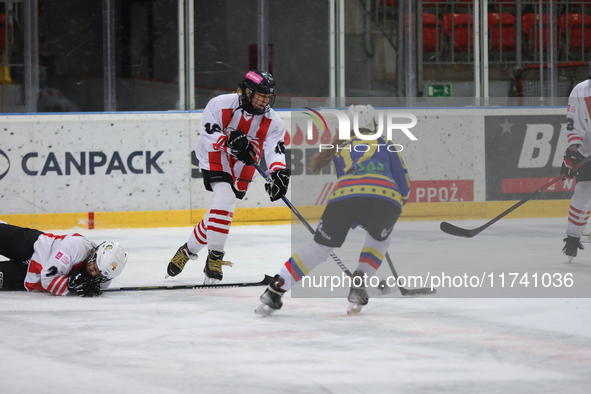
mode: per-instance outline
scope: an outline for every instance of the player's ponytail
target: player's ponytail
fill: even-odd
[[[330,164],[337,151],[337,147],[342,145],[350,139],[339,139],[339,133],[337,133],[333,139],[331,145],[333,146],[329,149],[324,149],[312,156],[310,163],[309,169],[311,173],[315,174],[319,174],[322,169],[329,164]]]

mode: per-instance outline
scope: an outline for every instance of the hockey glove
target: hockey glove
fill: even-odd
[[[570,148],[566,150],[563,160],[561,171],[563,175],[564,173],[566,178],[574,178],[577,173],[576,167],[585,157],[580,153],[578,151],[572,150]]]
[[[285,196],[287,192],[291,171],[285,168],[284,169],[280,169],[273,172],[269,175],[270,179],[265,185],[265,188],[270,197],[271,201],[275,201]]]
[[[256,154],[253,146],[242,131],[238,129],[231,132],[227,140],[226,144],[230,149],[233,156],[237,159],[241,161],[247,166],[251,166],[255,162],[255,158]]]
[[[78,295],[84,297],[91,297],[101,295],[102,291],[100,287],[100,279],[91,278],[85,275],[81,272],[78,271],[73,273],[69,276],[68,285],[69,295]]]

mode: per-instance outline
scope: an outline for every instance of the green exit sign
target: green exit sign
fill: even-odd
[[[439,85],[427,85],[427,97],[451,97],[452,88],[451,84],[443,84]]]

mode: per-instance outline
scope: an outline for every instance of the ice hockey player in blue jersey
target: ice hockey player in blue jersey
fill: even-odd
[[[339,181],[332,193],[317,228],[313,241],[296,252],[283,266],[260,298],[261,305],[254,311],[259,314],[267,315],[282,307],[282,297],[292,286],[329,257],[334,248],[341,247],[350,228],[359,225],[367,230],[365,245],[361,251],[357,268],[353,276],[369,278],[375,275],[383,260],[390,242],[393,228],[410,193],[410,181],[406,167],[399,152],[401,147],[381,137],[377,140],[363,140],[356,136],[352,129],[349,140],[338,140],[338,134],[333,143],[333,149],[320,151],[312,159],[310,169],[313,173],[318,173],[332,161]],[[349,107],[347,112],[352,124],[354,115],[358,116],[359,132],[371,135],[375,134],[376,125],[374,108],[369,105],[358,105]],[[348,313],[353,314],[359,313],[368,300],[365,280],[353,280],[348,298],[349,304]]]

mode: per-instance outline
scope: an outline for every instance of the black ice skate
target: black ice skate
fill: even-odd
[[[569,263],[572,262],[572,259],[577,256],[578,249],[584,250],[584,246],[580,243],[580,238],[576,237],[568,236],[563,241],[567,242],[566,243],[562,251],[568,258],[569,259]]]
[[[285,282],[281,276],[277,274],[269,285],[265,291],[260,297],[261,305],[255,309],[255,313],[266,316],[281,308],[283,304],[282,299],[285,291],[280,288]]]
[[[177,251],[171,260],[167,268],[167,273],[166,278],[175,276],[181,273],[185,266],[187,262],[191,259],[197,259],[198,255],[197,254],[193,254],[189,251],[186,243],[177,250]]]
[[[364,278],[364,273],[359,270],[354,271],[353,276],[351,279],[351,287],[350,292],[348,296],[349,305],[347,310],[347,314],[350,315],[358,314],[362,309],[362,307],[368,303],[369,296],[366,289]]]
[[[223,278],[222,265],[230,266],[234,266],[232,262],[222,260],[224,256],[224,252],[210,250],[206,262],[203,272],[205,273],[205,277],[204,284],[215,284],[220,282]]]

